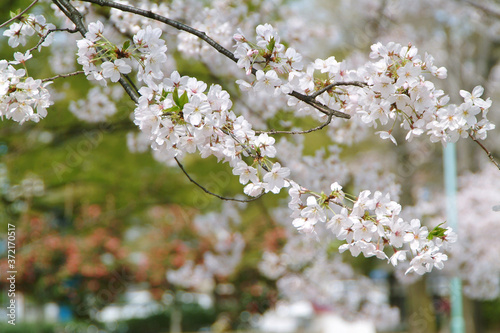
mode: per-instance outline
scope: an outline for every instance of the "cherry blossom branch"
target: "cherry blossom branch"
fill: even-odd
[[[84,37],[87,31],[86,27],[83,23],[83,17],[81,13],[67,0],[52,0],[75,25],[80,34]],[[130,84],[121,76],[118,82],[119,82],[130,97],[137,104],[139,97],[139,95],[136,89]]]
[[[499,164],[494,158],[491,152],[478,140],[471,134],[469,132],[469,137],[481,147],[486,153],[491,162],[500,170],[500,166]]]
[[[84,74],[84,71],[77,71],[69,73],[66,74],[62,74],[56,75],[52,77],[47,78],[40,80],[43,82],[52,81],[59,78],[64,78],[73,76],[81,74]]]
[[[39,0],[34,0],[32,3],[17,15],[13,17],[7,21],[0,25],[0,28],[2,28],[7,25],[13,21],[14,21],[22,17],[23,14],[25,13],[35,5],[38,1]]]
[[[179,167],[186,176],[190,181],[201,189],[206,193],[210,195],[214,196],[222,200],[229,201],[243,202],[243,203],[247,202],[251,202],[256,200],[260,198],[264,194],[260,194],[259,196],[249,199],[242,199],[230,198],[224,197],[210,191],[194,180],[187,172],[184,167],[177,158],[176,156],[175,158],[174,158]]]
[[[180,22],[173,20],[157,14],[149,10],[146,10],[123,4],[107,0],[80,0],[83,2],[87,2],[96,4],[102,6],[110,7],[142,16],[167,24],[179,30],[185,31],[196,36],[207,43],[220,53],[222,54],[237,64],[238,60],[232,52],[225,48],[210,37],[204,32],[193,28]],[[345,113],[339,111],[333,110],[326,106],[316,101],[313,97],[305,95],[295,91],[288,94],[298,99],[315,108],[321,112],[327,115],[333,114],[334,116],[350,120],[351,116]],[[255,74],[256,70],[252,67],[252,73]]]
[[[83,2],[88,2],[96,4],[105,7],[110,7],[118,9],[124,11],[132,13],[158,21],[162,22],[175,28],[179,30],[185,31],[194,35],[203,40],[219,52],[235,62],[237,62],[237,59],[232,52],[228,50],[211,38],[207,36],[205,32],[200,31],[182,23],[165,17],[157,14],[149,10],[145,10],[131,6],[111,1],[105,0],[80,0]]]
[[[327,121],[316,127],[312,128],[308,130],[300,131],[292,131],[278,130],[260,131],[256,131],[257,134],[265,133],[270,134],[293,134],[291,135],[306,134],[311,133],[322,129],[331,123],[333,115],[331,112],[328,116]]]

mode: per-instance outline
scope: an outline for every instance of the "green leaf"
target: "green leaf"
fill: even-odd
[[[275,37],[271,37],[271,39],[268,45],[267,44],[267,49],[272,52],[274,48],[276,42],[274,38]]]
[[[180,100],[178,94],[178,90],[176,86],[173,93],[173,99],[174,103],[178,106],[180,106]]]
[[[176,105],[174,106],[173,106],[163,111],[165,113],[172,112],[176,113],[180,111],[181,109]]]
[[[15,17],[20,14],[21,10],[19,9],[18,9],[14,12],[15,11],[10,11],[10,17],[11,19]]]
[[[126,40],[123,44],[122,49],[122,51],[124,51],[128,49],[130,45],[130,40]]]
[[[165,99],[168,95],[172,93],[173,92],[167,91],[163,91],[162,94],[162,98]]]
[[[179,100],[179,104],[178,104],[181,109],[183,108],[185,104],[189,102],[189,97],[188,99],[187,91],[184,91],[184,92],[180,98]]]
[[[431,240],[436,237],[439,238],[441,238],[445,236],[445,234],[446,228],[443,228],[440,226],[446,223],[446,221],[442,223],[441,223],[434,228],[434,229],[430,231],[428,237],[427,235],[427,239]]]

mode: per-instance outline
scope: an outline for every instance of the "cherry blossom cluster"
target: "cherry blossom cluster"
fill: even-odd
[[[390,196],[377,191],[372,195],[370,191],[364,190],[356,197],[346,194],[338,183],[332,183],[330,192],[318,194],[308,190],[291,181],[289,208],[293,210],[292,216],[294,226],[299,230],[305,233],[315,233],[315,226],[318,222],[325,223],[337,239],[347,241],[339,247],[340,253],[349,250],[353,256],[358,256],[361,252],[366,257],[375,256],[380,259],[386,259],[395,266],[399,263],[407,260],[407,254],[411,254],[410,267],[406,273],[415,272],[421,275],[430,271],[435,267],[441,270],[448,256],[440,252],[440,248],[456,240],[456,234],[449,228],[443,228],[439,226],[430,231],[416,219],[407,222],[401,216],[401,207],[396,201],[391,201]],[[385,251],[386,247],[392,249],[393,253],[389,258]],[[346,205],[349,201],[353,207]]]
[[[133,38],[133,44],[126,42],[120,48],[105,38],[103,34],[104,27],[101,21],[97,21],[89,24],[85,37],[77,42],[78,48],[78,63],[82,65],[85,73],[89,79],[93,79],[106,86],[106,79],[110,79],[113,83],[119,81],[121,74],[129,74],[132,70],[132,65],[139,63],[137,76],[139,80],[146,82],[151,82],[156,79],[163,79],[163,74],[159,66],[167,60],[166,53],[167,49],[164,40],[160,39],[162,31],[158,28],[153,29],[150,25],[144,29],[139,30]],[[135,63],[132,59],[136,59]]]
[[[199,151],[203,158],[213,155],[232,166],[234,175],[240,175],[240,183],[246,184],[245,193],[252,196],[259,196],[263,191],[277,193],[284,187],[288,186],[287,178],[290,169],[281,167],[279,162],[270,162],[275,155],[274,139],[266,134],[255,135],[249,122],[242,117],[237,117],[231,109],[232,103],[227,92],[218,85],[212,85],[206,94],[207,84],[194,78],[181,75],[175,70],[170,77],[164,79],[160,66],[167,60],[165,43],[161,38],[161,29],[149,26],[140,30],[133,36],[134,46],[124,45],[121,49],[106,40],[103,34],[103,24],[98,21],[89,25],[85,38],[78,41],[78,62],[82,64],[86,74],[99,81],[110,78],[112,82],[117,82],[122,74],[129,74],[133,68],[127,63],[136,58],[139,63],[138,79],[146,84],[138,90],[140,95],[135,112],[135,124],[148,136],[157,159],[170,163],[176,157],[181,158],[184,154]],[[252,165],[246,163],[243,157],[253,158]],[[96,62],[109,58],[99,67]],[[137,50],[140,55],[133,55]]]
[[[278,86],[280,82],[276,74],[289,73],[294,70],[302,70],[302,55],[292,48],[286,49],[284,45],[280,43],[280,38],[277,31],[269,24],[263,25],[258,25],[255,30],[257,34],[256,39],[256,43],[253,43],[246,38],[240,30],[232,36],[236,42],[236,51],[233,53],[238,60],[237,66],[245,69],[247,75],[251,75],[254,64],[258,63],[262,70],[257,76],[257,83],[266,89],[274,91],[274,87]],[[270,82],[266,84],[266,77]]]
[[[235,57],[238,58],[237,66],[245,69],[247,75],[250,75],[254,69],[254,65],[258,64],[260,69],[255,72],[256,79],[251,86],[244,81],[238,81],[246,90],[252,88],[256,91],[265,91],[271,94],[277,95],[280,90],[284,93],[288,93],[291,91],[286,83],[288,82],[279,78],[278,75],[285,74],[301,70],[303,66],[302,61],[302,55],[292,48],[286,49],[284,45],[280,43],[280,38],[276,30],[269,24],[265,24],[256,26],[256,43],[249,41],[243,34],[240,29],[233,37],[236,42],[236,49],[234,53]],[[277,92],[275,88],[279,88]]]
[[[43,82],[39,79],[34,79],[28,76],[25,68],[18,69],[13,66],[26,63],[32,56],[28,50],[26,53],[16,52],[14,55],[15,60],[9,62],[5,60],[0,60],[0,118],[6,117],[22,124],[27,121],[32,121],[37,122],[47,115],[47,108],[52,104],[49,92],[46,88],[51,82]]]
[[[242,184],[247,184],[244,191],[248,195],[257,196],[264,192],[280,193],[281,188],[290,185],[286,179],[289,174],[289,169],[281,166],[279,162],[273,162],[269,159],[275,158],[276,150],[274,146],[275,140],[266,134],[256,135],[251,126],[242,116],[237,117],[230,109],[232,105],[229,94],[218,85],[212,85],[206,94],[207,84],[192,77],[182,76],[175,70],[170,77],[165,79],[160,83],[143,87],[139,90],[141,95],[135,113],[135,122],[143,132],[147,134],[152,143],[152,147],[160,160],[167,161],[177,157],[181,158],[184,154],[198,151],[203,158],[214,155],[219,160],[229,163],[233,169],[233,174],[238,175]],[[251,166],[244,161],[247,157],[252,160]]]
[[[414,136],[418,136],[427,131],[432,142],[456,142],[460,136],[465,138],[470,134],[478,138],[485,139],[488,131],[494,129],[494,125],[485,118],[492,101],[480,99],[484,89],[479,86],[474,89],[472,94],[463,90],[459,92],[465,101],[461,105],[448,104],[450,99],[442,90],[438,90],[432,82],[425,79],[424,74],[429,73],[434,76],[443,79],[448,75],[444,67],[437,68],[434,64],[434,58],[428,54],[422,59],[415,47],[410,44],[404,47],[396,43],[372,45],[371,59],[381,59],[374,63],[369,63],[364,69],[364,76],[371,89],[363,91],[362,95],[358,95],[357,100],[361,107],[357,112],[363,122],[376,127],[376,121],[382,125],[392,123],[390,130],[378,132],[382,138],[389,138],[395,142],[394,138],[391,133],[397,121],[407,131],[406,140],[410,141]],[[482,114],[482,119],[478,121],[476,116]]]
[[[237,81],[243,90],[255,92],[264,91],[275,96],[281,93],[288,94],[293,90],[306,94],[318,93],[316,100],[331,109],[341,111],[354,117],[350,121],[359,121],[373,127],[389,125],[389,130],[376,132],[384,139],[390,139],[397,144],[392,132],[396,124],[407,130],[406,141],[427,132],[432,142],[456,142],[459,137],[471,136],[485,140],[488,131],[496,128],[486,117],[491,104],[491,99],[484,100],[480,98],[485,90],[478,85],[471,93],[461,89],[460,94],[465,100],[461,105],[448,104],[450,98],[441,90],[437,89],[433,83],[425,78],[426,72],[442,80],[447,77],[447,69],[435,66],[433,57],[426,53],[424,59],[419,56],[417,48],[410,44],[404,47],[396,42],[385,45],[379,43],[372,45],[370,56],[374,60],[355,70],[348,69],[346,62],[338,62],[333,56],[326,59],[317,59],[302,71],[302,56],[292,48],[285,49],[276,30],[270,24],[257,26],[257,43],[251,43],[240,31],[233,36],[237,43],[235,55],[238,59],[238,66],[245,69],[247,74],[255,73],[255,80],[251,83],[241,80]],[[291,107],[298,104],[300,111],[311,111],[311,107],[291,97],[288,103]],[[327,89],[329,84],[352,82],[356,84],[341,85]],[[261,69],[253,68],[257,64]]]
[[[4,31],[3,35],[9,38],[8,43],[11,47],[15,48],[21,45],[26,45],[27,41],[27,37],[32,36],[36,33],[40,38],[44,38],[43,42],[38,46],[49,46],[53,40],[53,35],[48,33],[56,27],[51,23],[47,23],[45,17],[42,15],[36,15],[30,14],[21,16],[18,21],[11,24],[8,30]]]

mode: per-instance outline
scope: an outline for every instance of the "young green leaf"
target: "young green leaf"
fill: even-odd
[[[185,104],[189,102],[189,97],[188,99],[187,91],[184,91],[184,92],[179,99],[179,104],[178,104],[181,109],[183,108]]]
[[[430,231],[427,237],[427,239],[431,240],[436,237],[439,238],[441,238],[445,236],[445,234],[446,228],[443,228],[440,226],[446,223],[446,221],[442,223],[441,223],[435,227],[435,228]]]
[[[130,44],[130,40],[126,40],[123,44],[122,49],[122,51],[125,51],[129,48]]]
[[[181,105],[178,93],[178,90],[176,86],[173,93],[173,100],[176,105],[180,107]]]
[[[174,106],[173,106],[169,108],[164,110],[163,112],[166,113],[176,113],[180,111],[181,109],[176,105]]]
[[[267,44],[267,49],[272,52],[274,48],[276,42],[274,38],[275,37],[271,37],[271,39],[268,45]]]

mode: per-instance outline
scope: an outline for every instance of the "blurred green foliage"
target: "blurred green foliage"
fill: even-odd
[[[8,324],[2,321],[0,324],[0,332],[5,333],[28,333],[26,332],[33,333],[52,333],[56,332],[56,327],[59,325],[48,323],[42,323],[44,322],[39,323],[33,322],[35,323],[17,323],[14,325]]]

